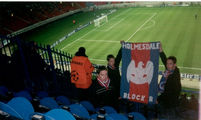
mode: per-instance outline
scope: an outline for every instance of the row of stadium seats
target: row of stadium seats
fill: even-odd
[[[50,68],[50,65],[46,64],[45,62],[37,51],[31,47],[24,47],[23,45],[24,55],[27,62],[28,63],[32,63],[27,65],[28,70],[27,70],[30,74],[30,79],[29,83],[24,79],[25,77],[24,72],[20,58],[20,51],[17,49],[16,51],[12,52],[12,56],[8,56],[4,54],[0,54],[0,67],[1,65],[0,71],[0,75],[1,77],[0,82],[0,86],[6,86],[10,91],[14,91],[17,92],[25,89],[29,89],[29,91],[35,91],[33,92],[43,91],[47,91],[52,94],[54,93],[56,88],[55,88],[52,75],[52,72]],[[67,71],[61,72],[61,70],[55,69],[56,75],[56,80],[60,82],[58,82],[58,88],[57,90],[63,93],[60,93],[64,95],[71,94],[67,96],[70,96],[74,94],[72,92],[73,86],[70,82],[70,73]]]
[[[146,118],[141,114],[137,112],[133,112],[126,114],[119,114],[115,109],[110,106],[105,106],[101,108],[96,108],[88,101],[73,102],[65,96],[58,96],[54,98],[55,97],[49,97],[47,92],[42,91],[38,92],[33,99],[32,95],[27,91],[19,91],[21,92],[13,93],[13,98],[7,102],[4,100],[0,102],[0,119],[16,120],[20,119],[21,120],[73,120],[77,119],[78,120],[96,120],[100,118],[100,119],[111,120],[135,120],[145,120]],[[0,95],[3,96],[10,94],[7,88],[1,85],[0,89],[1,91]]]
[[[110,115],[115,113],[114,117],[120,115],[115,111],[119,111],[109,107],[104,107],[103,111],[99,108],[94,107],[94,105],[88,101],[83,101],[78,98],[80,97],[74,97],[71,95],[75,95],[76,91],[72,84],[70,80],[70,72],[68,71],[61,72],[61,71],[55,68],[56,74],[56,80],[59,86],[55,89],[53,89],[54,85],[54,82],[52,82],[52,72],[50,68],[49,70],[49,65],[44,63],[44,61],[36,50],[38,48],[31,46],[33,47],[27,46],[22,46],[27,64],[28,71],[30,72],[31,85],[25,86],[22,85],[27,82],[28,81],[24,81],[24,74],[20,73],[23,71],[19,51],[15,51],[11,57],[6,55],[0,54],[0,77],[1,75],[0,84],[0,101],[2,102],[2,106],[8,106],[7,104],[15,98],[22,97],[29,101],[34,109],[34,112],[41,113],[36,115],[37,116],[43,115],[52,110],[57,109],[64,109],[71,113],[75,119],[79,119],[83,118],[90,119],[93,117],[105,117],[104,110],[108,115],[114,116]],[[155,106],[147,105],[143,105],[143,108],[138,108],[132,104],[126,101],[124,101],[119,105],[123,104],[123,108],[120,109],[119,113],[124,113],[123,117],[128,119],[128,117],[131,113],[131,119],[133,116],[133,114],[140,114],[138,113],[133,113],[133,111],[137,111],[141,113],[148,118],[156,118],[159,110],[155,110]],[[187,95],[182,95],[180,101],[181,107],[183,111],[183,109],[192,110],[196,111],[198,108],[198,100],[195,95],[189,99]],[[0,105],[1,114],[3,113],[1,117],[7,117],[11,118],[16,116],[5,114],[9,112],[2,110]],[[75,103],[77,103],[86,109],[79,108],[75,110],[76,114],[71,111],[75,109],[71,106],[79,106]],[[48,89],[40,89],[45,87],[43,86],[48,86]],[[58,93],[51,92],[58,90]],[[137,119],[137,115],[134,115],[134,118]],[[104,114],[103,116],[99,115],[100,113]],[[80,110],[78,114],[76,110]],[[122,119],[124,118],[118,117]],[[24,87],[18,87],[22,86]],[[11,109],[14,110],[14,108]]]
[[[70,96],[74,94],[74,89],[70,81],[70,72],[61,72],[55,69],[57,76],[57,80],[59,84],[58,91],[60,91],[56,94],[50,90],[53,88],[51,79],[52,75],[48,65],[44,65],[44,63],[36,52],[32,47],[24,47],[23,45],[24,55],[28,63],[32,63],[27,65],[30,72],[32,82],[31,86],[21,87],[24,83],[23,79],[25,75],[20,73],[22,72],[20,63],[21,64],[19,59],[20,57],[19,51],[15,51],[11,57],[6,56],[0,53],[1,69],[0,76],[3,76],[0,82],[0,85],[6,85],[0,87],[0,98],[1,104],[0,109],[2,113],[0,117],[8,119],[17,119],[16,117],[22,116],[18,119],[22,118],[25,119],[23,115],[27,116],[28,112],[21,113],[21,112],[17,110],[22,108],[25,111],[22,107],[17,106],[16,111],[14,105],[24,102],[17,102],[25,98],[30,104],[22,105],[23,106],[29,105],[31,110],[30,115],[35,113],[39,113],[35,116],[40,116],[40,115],[44,116],[52,110],[57,109],[64,109],[70,112],[73,117],[77,119],[90,119],[93,117],[94,119],[99,116],[99,112],[100,108],[96,108],[88,101],[83,101],[76,97]],[[40,80],[40,84],[42,82],[41,76],[37,76],[41,73],[47,77],[47,81],[49,81],[48,86],[47,92],[43,91],[46,89],[39,89],[37,88],[41,87],[36,80]],[[119,115],[115,109],[108,106],[104,107],[107,114],[117,114]],[[22,77],[15,77],[14,73],[15,74]],[[33,84],[37,89],[33,89]],[[127,113],[123,117],[127,118]],[[66,97],[67,96],[72,99],[70,100]],[[8,84],[8,88],[4,87]],[[70,93],[71,95],[65,94]],[[65,88],[66,89],[62,89],[62,87]],[[105,114],[101,116],[102,118]],[[37,71],[41,71],[40,73]],[[52,89],[53,91],[56,89]],[[105,112],[100,112],[103,113]]]
[[[1,35],[5,35],[13,32],[28,26],[46,19],[54,17],[70,11],[84,7],[86,7],[82,2],[81,6],[79,3],[65,2],[61,3],[57,2],[52,2],[50,3],[9,3],[11,4],[7,3],[6,2],[4,6],[2,2],[2,4],[0,7],[0,12],[3,17],[0,18],[0,33]],[[22,5],[19,8],[18,4]]]

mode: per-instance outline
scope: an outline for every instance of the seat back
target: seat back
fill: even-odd
[[[113,114],[109,114],[106,116],[106,120],[127,120],[129,119],[125,116],[117,113],[111,113]]]
[[[81,101],[80,104],[81,104],[89,111],[95,112],[96,111],[93,105],[88,101]]]
[[[32,100],[32,97],[29,92],[24,90],[25,91],[22,91],[15,93],[14,94],[15,97],[24,97],[30,101]]]
[[[117,112],[113,107],[109,106],[106,106],[102,107],[105,111],[107,114],[117,113]]]
[[[61,103],[59,104],[66,105],[67,106],[71,104],[69,99],[65,96],[58,96],[56,99],[57,103]]]
[[[8,105],[4,103],[0,102],[0,110],[1,110],[11,115],[12,116],[17,117],[15,118],[23,119],[23,117],[14,109]]]
[[[59,108],[59,106],[55,100],[53,98],[49,97],[46,97],[40,100],[40,105],[44,106],[50,109],[54,109]]]
[[[0,86],[0,95],[5,96],[7,95],[5,94],[9,91],[8,90],[5,86]]]
[[[90,119],[90,116],[87,110],[86,111],[86,107],[85,109],[81,104],[73,104],[69,106],[70,108],[70,112],[75,115],[85,119]]]
[[[39,91],[38,93],[37,91],[37,98],[38,96],[41,100],[42,99],[49,96],[47,92],[43,91]]]
[[[34,109],[32,105],[26,98],[22,97],[16,97],[14,98],[7,103],[7,105],[8,105],[14,109],[18,114],[22,116],[24,120],[29,120],[31,114],[34,113]]]
[[[45,114],[46,120],[76,120],[73,116],[72,114],[65,110],[61,109],[54,109],[50,111]]]
[[[127,115],[132,115],[134,118],[134,120],[146,120],[146,118],[144,117],[145,116],[138,112],[132,112]]]

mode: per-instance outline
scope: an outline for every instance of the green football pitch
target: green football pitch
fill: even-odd
[[[55,47],[60,50],[73,54],[82,46],[86,48],[86,52],[90,59],[92,63],[107,65],[106,57],[108,54],[112,54],[116,55],[120,47],[120,41],[123,40],[127,42],[145,42],[160,41],[167,56],[173,55],[177,57],[178,61],[177,65],[180,67],[181,72],[186,73],[190,73],[201,74],[201,7],[167,7],[161,8],[158,7],[154,8],[123,8],[119,9],[114,13],[108,16],[108,22],[103,24],[99,27],[94,27],[94,24],[90,25],[69,37]],[[101,13],[107,12],[107,10],[99,10],[94,13],[92,12],[79,13],[66,18],[62,19],[39,28],[26,34],[25,39],[33,40],[39,43],[46,44],[52,44],[67,34],[80,25],[86,23],[90,20],[94,19],[94,14],[98,15]],[[160,60],[160,70],[164,70],[164,69]],[[77,23],[76,25],[73,25],[72,20],[75,19]],[[196,20],[195,14],[199,15]]]

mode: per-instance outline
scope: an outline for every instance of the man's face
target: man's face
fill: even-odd
[[[114,58],[110,58],[108,62],[108,63],[110,66],[114,66],[115,62],[115,59]]]
[[[176,65],[173,61],[174,60],[168,59],[166,65],[167,69],[170,70],[170,71],[175,69]]]
[[[100,73],[98,75],[101,80],[106,81],[108,77],[108,75],[107,70],[104,70],[100,71]]]

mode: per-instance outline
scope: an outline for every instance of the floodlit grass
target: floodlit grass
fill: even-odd
[[[94,25],[91,25],[85,28],[68,38],[58,45],[57,44],[56,48],[69,53],[74,54],[78,48],[82,46],[86,48],[87,54],[93,63],[106,65],[106,57],[108,54],[112,54],[116,55],[120,47],[120,40],[131,42],[142,42],[161,41],[165,52],[167,56],[173,55],[177,57],[178,61],[177,65],[180,67],[181,72],[186,73],[190,73],[201,74],[201,53],[200,55],[201,47],[201,33],[200,35],[201,27],[201,7],[167,7],[165,8],[125,8],[119,9],[114,13],[108,16],[109,22],[104,24],[99,27],[94,27]],[[80,25],[86,23],[94,18],[94,12],[88,12],[86,13],[81,13],[77,14],[52,23],[28,33],[25,38],[27,39],[36,41],[40,43],[51,44],[58,40],[71,31]],[[102,12],[107,12],[107,10],[102,11],[96,11],[96,16]],[[77,21],[77,25],[73,25],[72,22],[73,18]],[[160,66],[160,70],[164,70],[164,66]],[[198,18],[195,20],[195,14],[198,14]]]

